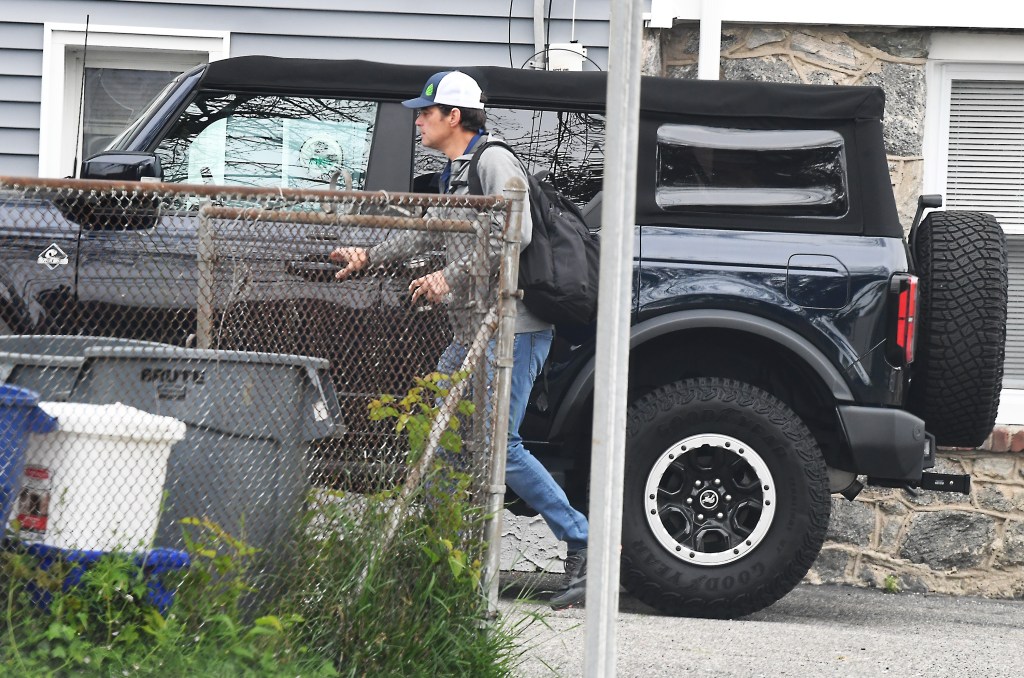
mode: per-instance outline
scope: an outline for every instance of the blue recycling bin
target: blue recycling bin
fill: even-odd
[[[146,581],[146,601],[156,607],[161,615],[167,616],[174,599],[175,589],[165,579],[166,574],[187,569],[191,563],[189,554],[183,551],[157,548],[145,553],[121,554],[130,558]],[[56,563],[64,561],[69,567],[62,584],[62,591],[66,592],[77,586],[88,569],[110,553],[99,550],[68,550],[37,543],[27,545],[26,552],[36,558],[40,570],[47,571]],[[35,605],[42,609],[47,610],[53,597],[49,592],[40,590],[30,583],[27,589]]]
[[[25,455],[25,450],[29,435],[33,433],[48,433],[56,428],[57,420],[51,417],[38,407],[39,395],[34,391],[16,386],[4,384],[0,386],[0,522],[0,530],[6,526],[6,520],[19,490]]]

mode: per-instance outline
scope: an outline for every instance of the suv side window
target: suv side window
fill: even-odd
[[[513,147],[531,173],[549,171],[548,178],[557,188],[580,206],[586,205],[601,189],[604,159],[605,123],[603,115],[522,109],[487,107],[487,129],[502,138]],[[442,169],[444,158],[438,153],[425,148],[417,141],[415,155],[415,172],[417,176]]]
[[[844,142],[840,134],[831,130],[752,130],[716,128],[696,125],[664,124],[659,127],[657,135],[657,178],[655,197],[658,206],[665,211],[689,211],[836,218],[844,216],[849,210],[848,178]]]
[[[232,185],[253,187],[326,188],[333,172],[340,171],[338,183],[342,187],[349,175],[354,190],[362,189],[364,183],[377,108],[374,102],[299,97],[223,94],[204,94],[191,103],[156,150],[162,164],[165,181],[176,183]]]

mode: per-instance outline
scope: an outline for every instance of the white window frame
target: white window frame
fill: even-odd
[[[950,106],[952,80],[1018,80],[1024,83],[1024,46],[1019,35],[984,35],[957,33],[937,33],[933,35],[926,72],[927,95],[923,155],[924,159],[923,192],[945,194],[947,181]],[[998,424],[1024,424],[1024,389],[1004,388],[1001,393],[999,409],[996,420]],[[1024,237],[1024,226],[1008,226],[1005,230],[1008,235]]]
[[[39,177],[58,177],[71,176],[75,173],[74,162],[81,141],[78,134],[82,60],[80,50],[86,47],[86,24],[45,23],[44,31],[40,111]],[[97,56],[115,51],[138,52],[132,61],[143,64],[174,63],[175,55],[206,55],[208,62],[226,58],[230,53],[230,32],[168,29],[162,28],[88,25],[88,50],[96,50]]]

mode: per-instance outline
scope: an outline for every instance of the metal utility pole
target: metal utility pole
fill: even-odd
[[[626,402],[632,283],[640,87],[640,63],[643,3],[638,0],[624,0],[611,2],[609,60],[606,107],[606,140],[603,191],[600,274],[593,429],[588,566],[584,676],[615,676],[619,573]]]

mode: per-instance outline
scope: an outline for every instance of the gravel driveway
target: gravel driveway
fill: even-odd
[[[953,597],[930,594],[887,594],[878,590],[829,585],[817,586],[803,584],[770,608],[737,621],[664,617],[622,593],[617,631],[617,676],[651,678],[690,675],[724,677],[789,676],[840,676],[857,677],[893,675],[902,678],[921,676],[932,678],[974,676],[1018,678],[1024,674],[1024,601]],[[517,675],[525,677],[582,676],[586,614],[584,608],[553,612],[544,605],[515,600],[521,581],[511,581],[500,603],[503,618],[510,622],[538,615],[522,636],[524,659]]]

